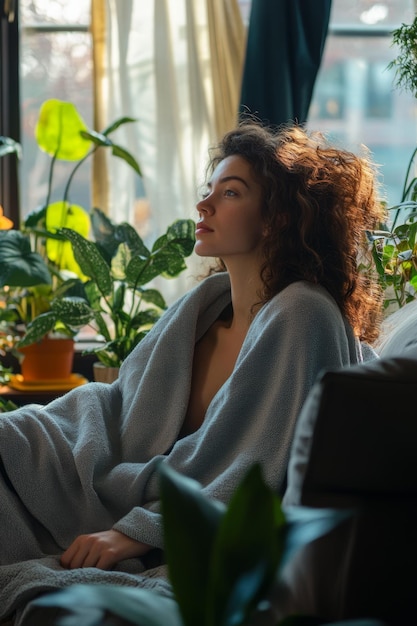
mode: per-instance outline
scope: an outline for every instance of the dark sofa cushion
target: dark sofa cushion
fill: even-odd
[[[397,499],[417,496],[417,345],[413,345],[400,356],[375,360],[338,371],[325,373],[313,388],[305,403],[296,428],[289,465],[287,490],[284,497],[284,505],[328,506],[333,507],[355,505],[382,497]]]

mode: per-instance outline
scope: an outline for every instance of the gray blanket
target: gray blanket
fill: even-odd
[[[58,588],[76,582],[104,582],[152,587],[167,593],[166,583],[150,579],[140,560],[121,564],[116,572],[103,572],[93,569],[69,571],[59,567],[59,554],[80,534],[114,528],[131,537],[158,547],[164,547],[159,507],[157,463],[161,460],[200,482],[207,496],[226,502],[248,468],[256,461],[262,464],[266,481],[278,491],[283,484],[295,422],[305,397],[320,372],[354,363],[359,359],[359,345],[329,294],[323,288],[303,282],[294,283],[263,307],[254,319],[240,352],[234,372],[212,400],[202,426],[197,432],[179,440],[178,435],[187,409],[190,387],[194,345],[230,302],[230,286],[227,274],[217,274],[206,279],[174,304],[124,363],[118,380],[112,385],[92,383],[77,388],[46,406],[30,405],[0,416],[0,617],[6,617],[41,591]]]

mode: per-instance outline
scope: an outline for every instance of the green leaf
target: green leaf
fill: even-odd
[[[115,255],[111,260],[111,273],[113,277],[117,280],[126,280],[126,270],[131,259],[131,253],[129,247],[125,243],[121,243],[119,246]]]
[[[120,244],[125,243],[131,252],[131,256],[138,255],[144,257],[150,257],[150,252],[143,242],[136,230],[129,224],[125,222],[117,225],[112,222],[103,212],[96,208],[91,213],[91,219],[95,240],[100,250],[109,263],[115,254]]]
[[[276,495],[264,482],[259,465],[254,465],[237,488],[229,504],[227,511],[222,520],[213,545],[211,574],[206,605],[206,610],[209,616],[207,623],[213,626],[220,624],[229,625],[245,623],[255,607],[268,589],[273,579],[283,551],[286,531],[286,521],[281,509],[280,502]]]
[[[178,244],[181,248],[183,256],[187,257],[192,253],[195,243],[195,222],[190,219],[188,220],[176,220],[167,230],[167,242]]]
[[[18,342],[17,347],[18,349],[39,341],[48,333],[53,330],[58,321],[58,317],[55,312],[50,311],[40,315],[32,320],[28,325],[27,330],[23,338]]]
[[[400,239],[404,239],[404,240],[408,239],[409,226],[406,224],[402,224],[398,226],[397,226],[394,231],[394,235]]]
[[[41,596],[30,604],[33,609],[42,608],[42,615],[45,615],[45,609],[51,607],[67,611],[70,615],[62,619],[66,626],[99,626],[104,623],[104,619],[107,612],[141,626],[183,626],[176,602],[171,599],[144,589],[123,587],[110,585],[75,585],[66,589]]]
[[[82,159],[88,154],[91,144],[91,142],[84,139],[81,135],[81,131],[86,131],[87,127],[77,110],[74,104],[55,99],[45,100],[40,109],[39,116],[35,131],[36,140],[40,148],[51,156],[61,160],[76,161]]]
[[[115,233],[116,227],[106,214],[98,208],[94,208],[91,212],[90,216],[94,237],[97,244],[100,244],[100,247],[107,247],[106,241],[115,242]],[[120,242],[113,243],[113,246],[109,254],[109,260],[112,257]]]
[[[30,241],[29,237],[18,231],[12,229],[7,231],[0,231],[0,288],[6,285],[26,287],[42,284],[51,284],[51,275],[47,266],[41,255],[31,250]]]
[[[83,273],[96,283],[96,284],[102,295],[107,295],[111,292],[112,286],[112,281],[110,273],[110,269],[94,242],[89,241],[71,229],[63,228],[58,231],[62,236],[70,241],[73,247],[75,258],[79,265]]]
[[[94,317],[94,312],[92,309],[84,299],[77,297],[64,297],[66,298],[55,299],[52,301],[51,306],[52,311],[56,314],[58,320],[71,327],[79,327],[84,326],[90,322]]]
[[[110,333],[107,324],[102,315],[99,311],[95,310],[95,312],[94,319],[98,329],[99,333],[108,341],[110,340]]]
[[[59,201],[48,205],[46,212],[46,229],[52,233],[58,232],[61,228],[65,227],[75,231],[87,239],[90,229],[90,219],[88,213],[80,206]],[[61,270],[65,269],[71,271],[81,278],[85,277],[74,257],[73,249],[70,242],[48,237],[46,244],[46,251],[49,259],[58,266]]]
[[[132,318],[131,323],[131,327],[134,329],[138,329],[144,326],[153,326],[160,317],[160,313],[154,309],[147,309],[140,312]]]
[[[150,252],[137,232],[130,224],[125,222],[116,226],[115,235],[117,241],[124,242],[129,248],[133,256],[138,255],[144,257],[150,257]]]
[[[220,521],[226,508],[220,503],[208,500],[202,493],[200,484],[179,474],[164,462],[160,466],[160,483],[165,543],[165,548],[169,565],[170,577],[175,594],[178,601],[185,626],[203,625],[205,621],[206,601],[206,593],[209,577],[209,568],[211,552]]]
[[[58,201],[48,205],[46,209],[45,224],[48,231],[55,232],[62,228],[67,227],[77,232],[83,236],[88,237],[90,229],[90,217],[83,207],[75,204],[65,203],[62,201]]]
[[[413,250],[408,249],[404,251],[399,253],[397,258],[402,262],[404,261],[408,261],[412,258],[413,254]]]
[[[22,149],[21,144],[17,142],[10,137],[0,136],[0,158],[9,154],[15,154],[19,161],[22,157]]]
[[[319,509],[304,507],[288,507],[285,512],[288,526],[284,553],[280,562],[280,571],[287,564],[297,551],[307,544],[328,533],[344,521],[352,517],[353,511],[348,509]]]
[[[92,281],[88,281],[87,283],[84,283],[84,288],[87,300],[92,308],[96,311],[101,310],[100,301],[102,296],[100,292],[96,283]]]
[[[29,213],[26,217],[24,223],[24,229],[31,229],[45,224],[46,218],[46,214],[47,206],[41,206],[34,210]]]
[[[88,130],[86,131],[80,131],[83,138],[89,140],[96,145],[102,147],[107,147],[112,146],[112,141],[104,135],[93,130]]]
[[[125,302],[126,286],[123,282],[119,284],[115,290],[114,295],[112,308],[113,312],[119,311],[123,311],[124,303]]]
[[[168,269],[167,259],[162,256],[158,257],[151,256],[150,258],[146,259],[137,256],[132,258],[126,270],[126,279],[129,285],[133,287],[137,287],[146,284]]]
[[[112,145],[112,154],[117,157],[121,158],[123,160],[133,169],[134,169],[139,176],[142,176],[141,170],[139,165],[134,157],[127,150],[122,147],[117,145]]]
[[[89,130],[81,132],[82,137],[91,141],[97,146],[105,148],[111,148],[113,156],[123,159],[128,165],[134,169],[140,177],[142,174],[139,165],[134,157],[124,148],[114,143],[103,133],[98,133],[98,132]]]
[[[383,247],[382,262],[384,266],[384,267],[390,262],[391,262],[394,257],[396,253],[396,249],[395,246],[391,245],[386,245]]]
[[[167,305],[162,295],[159,290],[153,289],[141,290],[141,296],[144,301],[148,303],[154,304],[156,306],[161,309],[166,309]]]
[[[128,117],[129,116],[126,116],[119,118],[113,122],[104,130],[102,132],[103,135],[108,135],[110,134],[119,128],[119,127],[128,123],[136,122],[137,120],[136,118]]]
[[[178,276],[187,267],[182,253],[179,248],[176,244],[172,244],[159,254],[160,258],[166,257],[166,268],[162,275],[168,278],[172,278]]]

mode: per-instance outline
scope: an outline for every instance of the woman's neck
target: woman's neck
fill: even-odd
[[[254,317],[262,305],[261,300],[261,296],[263,284],[258,273],[249,274],[241,272],[237,273],[233,272],[229,272],[231,287],[231,297],[233,312],[233,316],[231,322],[231,328],[239,329],[247,331]]]

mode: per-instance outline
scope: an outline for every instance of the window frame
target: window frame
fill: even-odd
[[[12,138],[20,143],[21,133],[19,76],[19,28],[18,1],[11,1],[7,3],[2,3],[0,17],[0,135]],[[15,155],[7,155],[0,159],[0,203],[4,209],[5,215],[14,221],[15,227],[19,226],[20,216],[18,163]]]

